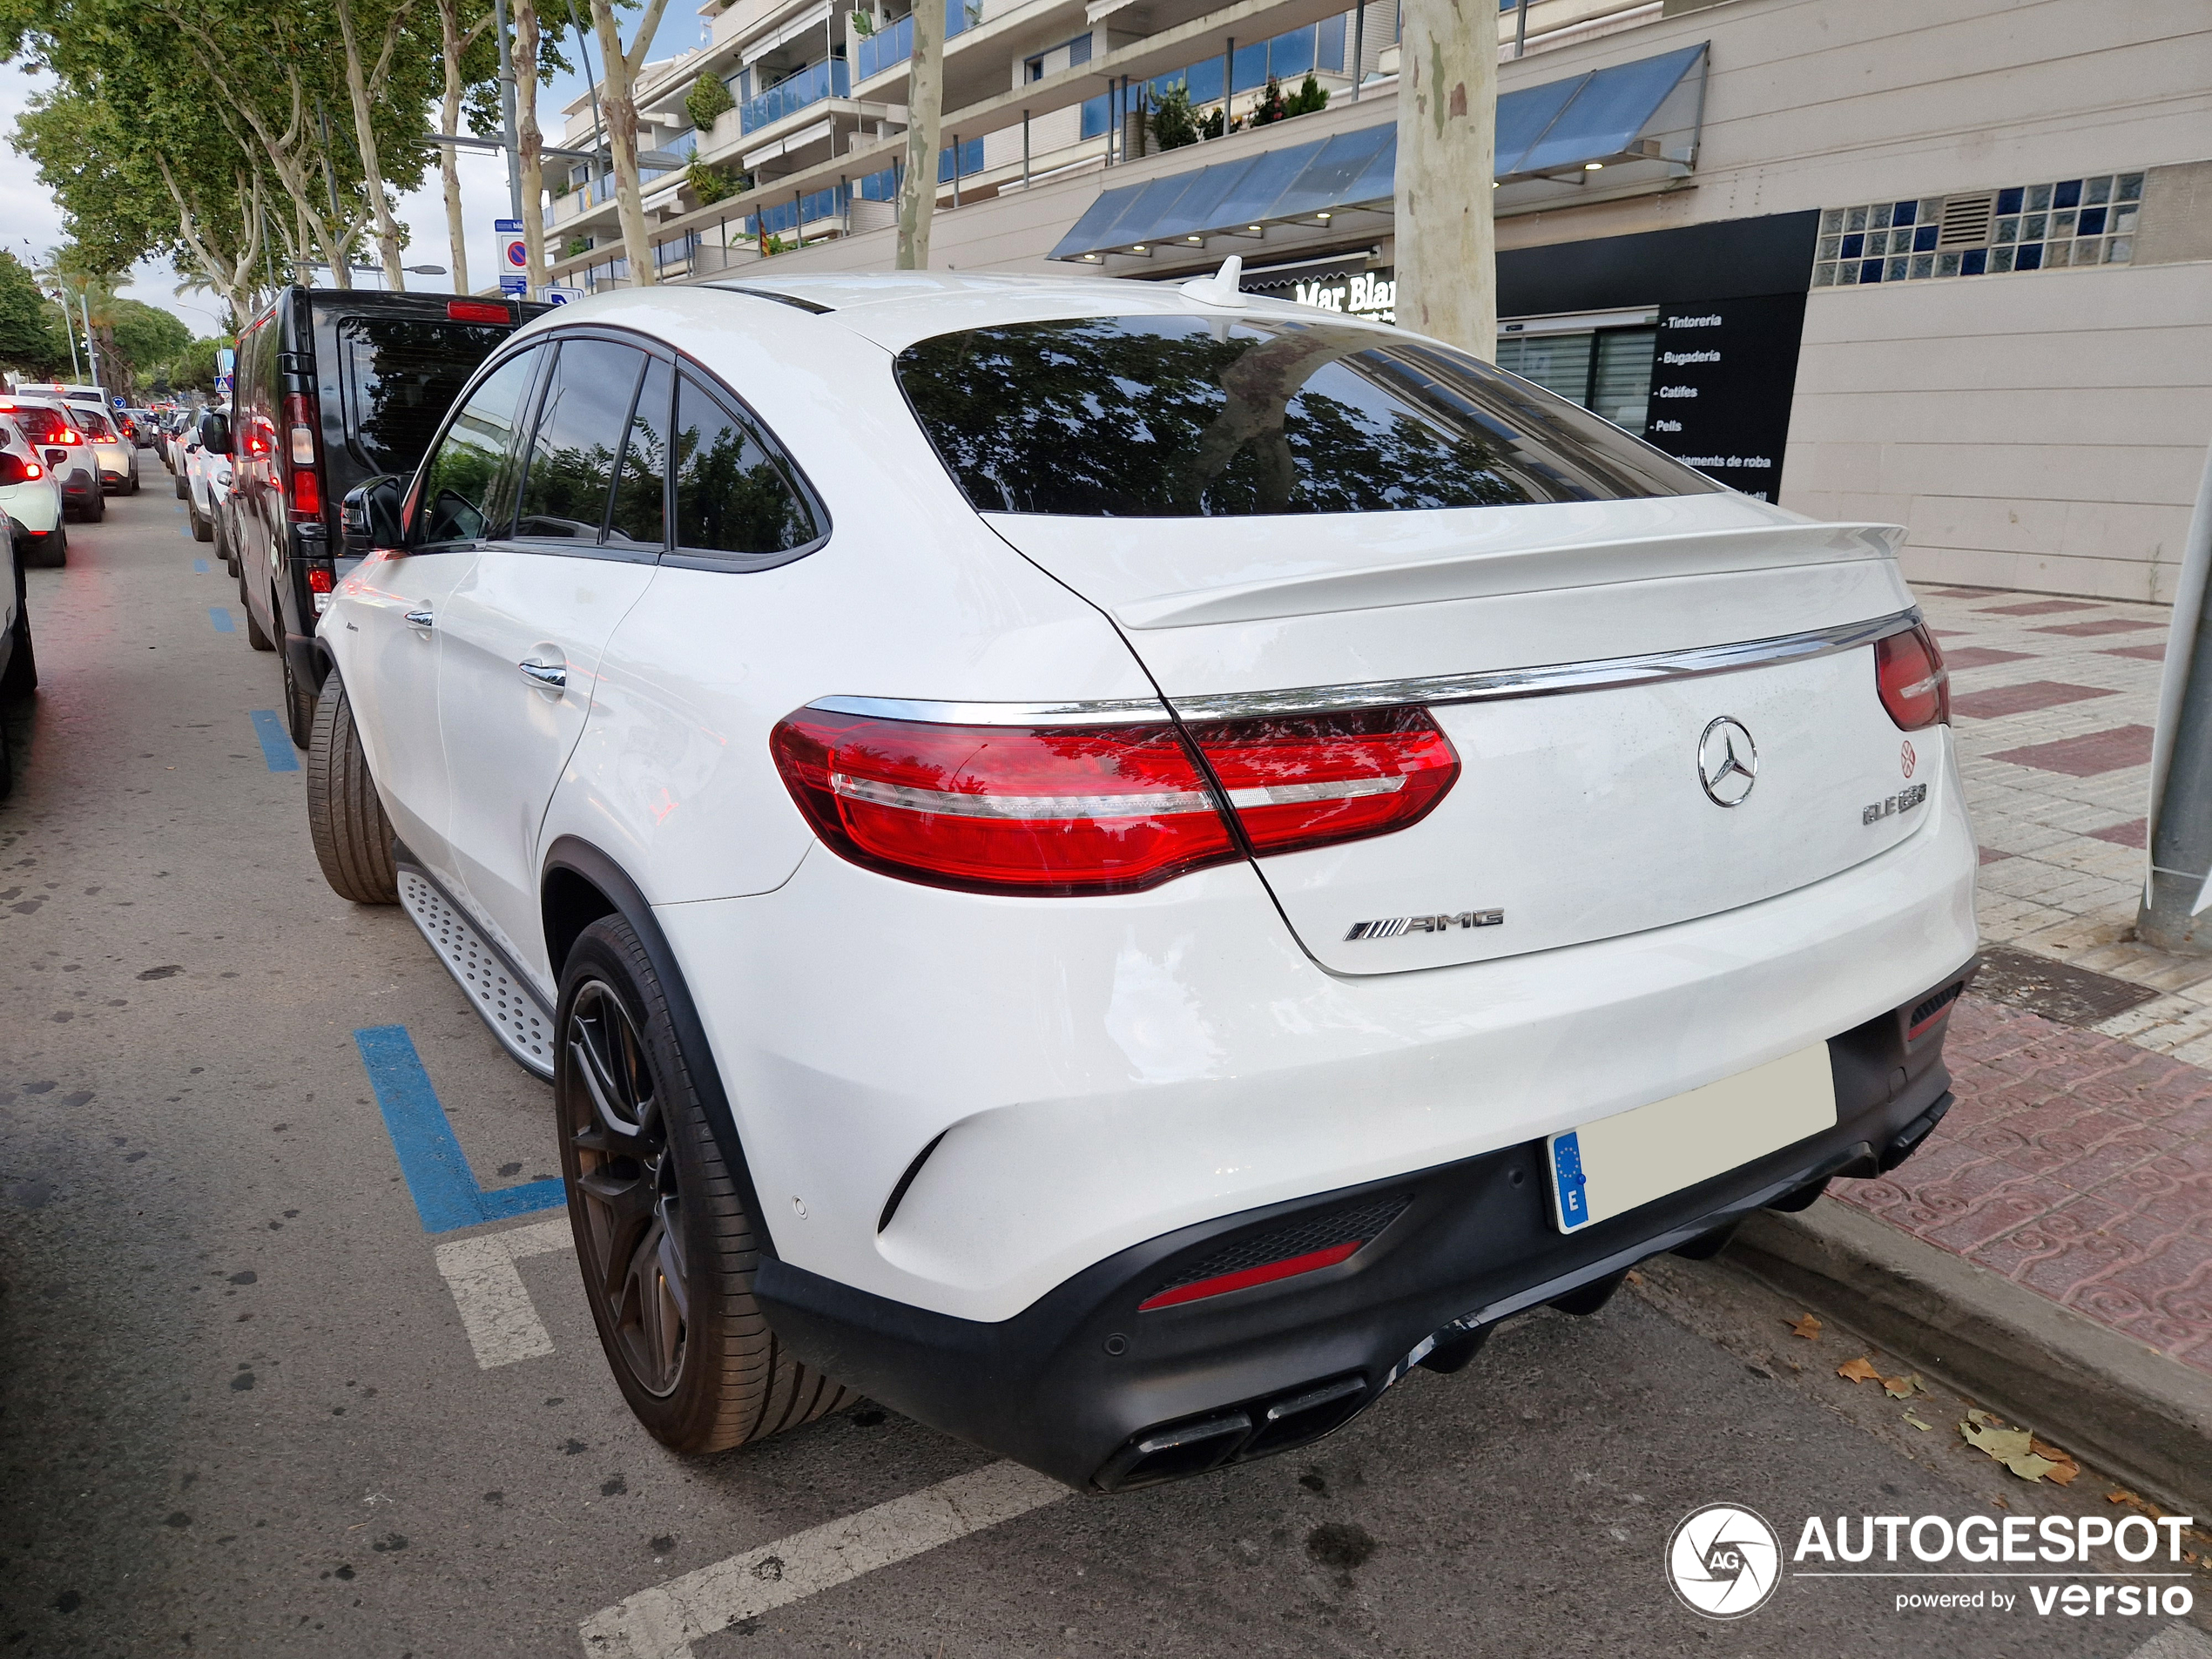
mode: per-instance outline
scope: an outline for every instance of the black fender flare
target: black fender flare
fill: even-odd
[[[541,870],[542,904],[552,873],[564,869],[592,885],[636,932],[660,981],[676,1034],[713,1136],[753,1220],[757,1247],[763,1260],[780,1260],[773,1244],[772,1221],[755,1186],[718,1068],[685,977],[648,900],[620,865],[598,847],[574,835],[563,835],[548,847]],[[545,921],[550,960],[553,932],[550,916]],[[557,988],[563,964],[551,963]],[[560,1009],[556,1008],[556,1042],[559,1038]]]

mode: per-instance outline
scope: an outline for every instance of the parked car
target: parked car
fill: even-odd
[[[123,412],[123,418],[127,432],[136,445],[142,448],[152,448],[155,441],[156,418],[152,411],[147,408],[131,408]]]
[[[322,671],[313,637],[339,572],[338,506],[347,492],[370,475],[413,470],[471,372],[524,320],[551,307],[456,296],[291,287],[281,292],[239,335],[233,404],[237,462],[233,523],[249,643],[280,654],[288,729],[300,747],[309,743]]]
[[[159,448],[165,466],[175,475],[180,471],[184,448],[192,431],[198,411],[188,408],[178,408],[165,418]],[[183,498],[184,492],[179,490],[179,498]]]
[[[14,417],[0,414],[0,453],[14,456],[21,466],[6,469],[16,480],[0,487],[0,508],[13,523],[21,541],[21,562],[33,566],[58,567],[67,563],[67,532],[63,519],[63,496],[57,478]]]
[[[0,398],[0,413],[11,415],[38,449],[42,462],[60,483],[65,511],[72,511],[82,520],[97,523],[105,518],[105,498],[95,454],[67,406],[58,400],[18,395]]]
[[[0,552],[5,552],[5,569],[0,569],[0,707],[31,693],[37,686],[37,670],[27,603],[25,568],[30,562],[30,536],[6,505],[13,492],[29,480],[29,463],[11,447],[0,448]],[[0,799],[12,792],[14,768],[3,725],[0,724]]]
[[[185,474],[188,516],[194,539],[204,542],[212,541],[222,500],[230,491],[233,475],[227,410],[212,407],[199,416],[194,441],[187,451]]]
[[[102,489],[108,494],[135,495],[139,488],[138,464],[136,444],[122,432],[108,412],[97,405],[71,401],[69,406],[71,421],[82,431],[93,448]]]
[[[1973,961],[1975,852],[1950,736],[1946,673],[1894,558],[1900,529],[1816,522],[1733,492],[1554,395],[1411,332],[1243,296],[1231,273],[1181,286],[917,273],[776,278],[601,295],[524,328],[477,372],[411,482],[367,484],[347,509],[364,563],[337,584],[307,783],[314,846],[335,892],[405,906],[516,1057],[550,1080],[584,1291],[621,1392],[657,1438],[691,1453],[726,1447],[826,1411],[852,1389],[1082,1487],[1117,1491],[1307,1444],[1370,1406],[1413,1366],[1459,1370],[1502,1318],[1537,1305],[1592,1312],[1647,1256],[1716,1251],[1741,1220],[1905,1158],[1951,1106],[1943,1032]]]

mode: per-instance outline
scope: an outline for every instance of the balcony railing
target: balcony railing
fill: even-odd
[[[864,81],[910,58],[912,52],[912,15],[858,41],[856,65],[857,78]],[[946,37],[948,41],[980,22],[981,8],[975,0],[946,0]]]
[[[846,61],[833,57],[819,62],[799,71],[740,105],[741,132],[750,133],[829,98],[849,96],[850,77]]]

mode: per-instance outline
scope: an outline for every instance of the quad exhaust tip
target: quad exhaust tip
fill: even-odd
[[[1103,1493],[1124,1491],[1200,1474],[1231,1463],[1253,1460],[1315,1441],[1343,1426],[1371,1399],[1371,1391],[1363,1374],[1353,1373],[1298,1387],[1249,1405],[1139,1432],[1101,1468],[1092,1482]]]

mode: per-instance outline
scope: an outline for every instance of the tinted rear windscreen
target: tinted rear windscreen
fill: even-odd
[[[1109,318],[1001,326],[938,336],[910,346],[895,359],[898,379],[925,433],[978,510],[1086,516],[1177,517],[1393,510],[1679,496],[1718,489],[1710,480],[1562,399],[1463,354],[1426,342],[1300,319]]]
[[[482,362],[513,330],[504,326],[350,316],[337,323],[347,445],[361,478],[381,473],[412,474],[459,392]]]

